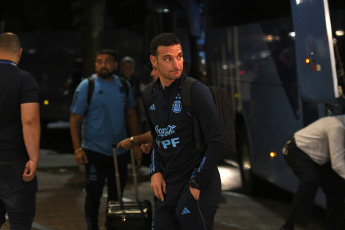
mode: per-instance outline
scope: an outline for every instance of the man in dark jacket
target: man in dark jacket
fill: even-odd
[[[146,106],[146,110],[153,137],[153,146],[150,170],[151,178],[151,185],[155,198],[155,210],[153,224],[153,229],[212,229],[216,211],[219,205],[221,186],[220,178],[217,166],[218,162],[226,148],[220,119],[211,94],[207,87],[199,82],[193,84],[191,88],[191,97],[194,109],[200,123],[203,140],[199,151],[195,147],[193,128],[193,120],[189,110],[182,105],[181,90],[184,81],[188,76],[182,73],[183,69],[183,54],[179,38],[170,33],[164,33],[155,37],[151,44],[151,54],[150,59],[159,76],[152,89],[151,95]]]

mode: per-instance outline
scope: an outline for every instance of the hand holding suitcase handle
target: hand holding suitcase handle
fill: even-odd
[[[150,131],[146,132],[146,133],[130,137],[127,138],[117,143],[116,147],[124,149],[129,150],[132,148],[134,148],[134,154],[135,158],[137,161],[138,166],[140,166],[142,161],[143,153],[148,154],[151,148],[152,138],[151,133]],[[140,146],[143,146],[144,143],[149,145],[150,146],[149,149],[145,149],[146,151],[142,150]]]
[[[132,171],[134,186],[135,193],[135,197],[138,202],[139,199],[138,186],[136,169],[135,162],[134,152],[133,147],[134,144],[131,144],[130,152],[131,158],[131,163]],[[120,185],[120,181],[118,165],[117,159],[116,148],[117,144],[113,144],[113,154],[115,169],[115,175],[117,191],[117,194],[119,198],[119,201],[122,202],[122,198]]]

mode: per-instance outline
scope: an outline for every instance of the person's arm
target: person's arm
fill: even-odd
[[[153,141],[153,146],[151,160],[150,168],[149,172],[151,176],[151,188],[155,196],[163,202],[164,202],[164,196],[167,192],[166,187],[166,183],[160,168],[160,157],[158,153],[155,150],[157,147],[155,143]]]
[[[156,140],[156,135],[153,124],[150,118],[149,113],[147,102],[144,105],[144,106],[146,113],[147,120],[150,127],[150,133],[152,140],[152,152],[149,173],[151,177],[151,188],[155,196],[163,202],[164,200],[164,196],[167,192],[166,183],[163,176],[162,171],[160,167],[160,163],[161,161],[159,153],[156,151],[157,145],[156,147],[156,142],[153,140]],[[146,87],[155,87],[150,84],[150,85]]]
[[[163,202],[164,202],[164,194],[166,194],[167,193],[166,188],[166,183],[161,172],[160,172],[153,174],[151,177],[151,188],[154,194],[157,198]]]
[[[135,157],[137,161],[139,166],[141,165],[142,156],[142,152],[147,153],[143,151],[143,152],[141,150],[140,144],[152,143],[152,139],[151,132],[149,131],[145,133],[140,135],[134,136],[132,136],[134,140],[134,149]],[[118,148],[122,148],[128,150],[132,147],[131,146],[130,138],[127,138],[118,143],[116,147]]]
[[[82,149],[81,144],[81,129],[83,118],[83,116],[78,114],[71,113],[70,118],[70,130],[73,146],[74,150],[75,160],[79,165],[88,163],[88,160],[85,151]]]
[[[191,178],[191,183],[189,184],[193,187],[196,187],[202,190],[208,184],[211,177],[213,171],[217,168],[219,160],[220,160],[226,150],[226,144],[224,139],[223,130],[220,118],[211,93],[207,87],[201,83],[199,82],[192,85],[191,92],[191,97],[193,105],[199,121],[203,138],[206,145],[207,145],[199,166],[194,172]],[[192,192],[196,189],[191,188]]]
[[[40,126],[39,107],[39,103],[24,103],[20,105],[21,111],[21,119],[23,130],[23,137],[27,152],[29,156],[29,160],[26,164],[23,175],[23,181],[29,181],[33,180],[36,172],[39,158],[40,133]]]
[[[135,145],[139,145],[148,143],[152,143],[153,139],[151,133],[151,131],[147,131],[149,132],[135,136],[133,136],[134,141]],[[130,138],[126,138],[117,144],[117,148],[122,148],[128,150],[130,149],[131,145]]]

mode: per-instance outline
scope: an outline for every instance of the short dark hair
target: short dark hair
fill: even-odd
[[[161,33],[154,38],[151,43],[151,55],[156,56],[157,56],[157,50],[159,46],[169,46],[179,44],[181,44],[181,42],[179,38],[174,34],[170,33]]]
[[[21,47],[21,44],[19,38],[16,34],[10,32],[7,32],[0,34],[0,49],[4,50],[5,51],[15,53],[19,51]]]
[[[117,57],[115,51],[111,49],[102,49],[98,51],[96,55],[96,57],[101,54],[107,54],[113,56],[115,61],[117,61]]]

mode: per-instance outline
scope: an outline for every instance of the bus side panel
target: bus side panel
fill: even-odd
[[[207,54],[208,72],[212,77],[212,83],[226,88],[235,103],[236,112],[243,117],[247,133],[250,152],[252,173],[290,191],[294,190],[297,184],[297,180],[285,163],[281,150],[285,141],[297,130],[304,126],[303,109],[294,69],[294,55],[288,54],[294,50],[293,43],[282,42],[289,33],[277,34],[277,30],[282,22],[278,21],[276,25],[256,23],[239,27],[234,27],[213,29],[206,34],[206,43],[213,46],[207,46]],[[270,152],[276,152],[278,157],[270,158]],[[267,41],[273,36],[281,36],[280,38],[276,37],[276,41]]]
[[[319,102],[335,102],[335,98],[339,97],[336,68],[334,55],[332,33],[327,0],[323,1],[301,1],[291,0],[291,5],[294,27],[296,35],[296,57],[298,78],[302,89],[303,98],[307,100]]]
[[[295,47],[289,44],[280,41],[288,39],[287,34],[277,31],[284,22],[274,22],[263,24],[257,23],[239,27],[238,30],[238,50],[239,80],[240,84],[242,109],[246,111],[247,116],[248,132],[252,145],[250,147],[252,154],[252,169],[253,173],[283,188],[293,188],[297,181],[290,178],[295,178],[283,159],[281,152],[284,142],[299,128],[303,125],[302,112],[300,97],[292,64],[291,55],[287,55]],[[270,152],[275,152],[278,156],[274,158],[270,157]],[[287,83],[289,80],[291,84]]]

